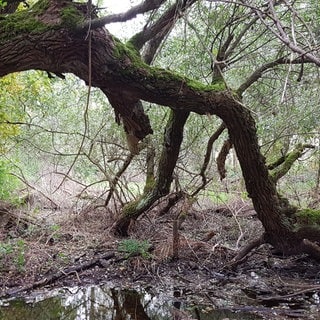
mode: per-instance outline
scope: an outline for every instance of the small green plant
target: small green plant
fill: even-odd
[[[8,257],[13,251],[13,246],[9,243],[0,243],[0,270],[3,270],[7,264],[6,261]]]
[[[19,184],[19,183],[18,179],[10,174],[10,165],[6,160],[0,159],[0,200],[6,200],[11,202],[12,203],[17,203],[18,201],[17,197],[13,197],[13,192],[18,188]]]
[[[58,259],[63,263],[67,264],[70,260],[70,259],[66,253],[60,252],[57,254]]]
[[[298,210],[296,214],[295,213],[297,221],[299,224],[310,225],[320,225],[320,210],[316,210],[305,208],[307,209]]]
[[[125,239],[120,242],[118,246],[118,251],[127,253],[127,257],[136,255],[140,255],[144,258],[150,258],[151,256],[149,252],[148,252],[151,246],[151,244],[146,240],[140,241],[142,240],[130,239]]]
[[[18,239],[14,241],[10,240],[9,242],[4,243],[0,243],[0,269],[1,269],[5,266],[10,264],[14,264],[19,272],[23,272],[24,271],[25,263],[25,241],[22,239]]]
[[[7,4],[8,3],[2,0],[0,0],[0,8],[4,8]]]
[[[211,200],[213,202],[217,204],[224,204],[229,201],[230,196],[225,192],[218,192],[208,191],[208,196]]]
[[[24,269],[25,263],[25,243],[23,239],[18,239],[16,245],[17,252],[15,260],[18,269],[21,273]]]
[[[56,240],[58,240],[60,238],[61,234],[60,235],[59,231],[61,228],[61,226],[56,224],[54,224],[50,226],[50,231],[52,232],[51,237]]]
[[[4,256],[13,252],[13,247],[11,243],[0,243],[0,258],[1,260]]]

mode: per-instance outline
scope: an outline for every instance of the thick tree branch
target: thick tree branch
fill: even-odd
[[[264,158],[260,152],[255,122],[249,110],[245,107],[234,93],[227,90],[223,82],[218,82],[208,86],[170,71],[149,66],[142,61],[138,53],[127,47],[103,29],[92,30],[92,85],[100,88],[109,96],[113,94],[117,100],[122,98],[133,103],[140,99],[173,108],[173,121],[177,121],[179,126],[170,127],[165,136],[172,135],[171,143],[164,143],[167,150],[164,160],[170,169],[157,179],[159,186],[157,195],[149,194],[145,201],[136,203],[135,215],[154,199],[169,191],[171,175],[175,165],[171,160],[177,158],[181,141],[183,128],[190,111],[199,114],[214,114],[221,118],[228,129],[230,139],[235,149],[243,174],[248,194],[251,198],[258,217],[268,233],[268,241],[283,252],[296,253],[302,240],[297,234],[289,218],[283,214],[283,207],[274,182],[269,175]],[[44,13],[37,12],[33,18],[31,9],[25,18],[33,19],[40,30],[36,29],[31,33],[24,28],[18,28],[6,36],[6,21],[0,20],[0,76],[17,71],[36,69],[60,73],[72,73],[88,83],[88,41],[84,40],[86,33],[79,34],[73,31],[78,22],[70,26],[61,17],[61,11],[66,6],[74,6],[81,20],[85,11],[77,10],[81,6],[72,2],[52,0]],[[141,118],[129,117],[130,124],[138,133],[142,126],[142,119],[148,119],[141,109]],[[119,117],[126,117],[132,110],[129,104],[129,110],[124,110],[122,105],[119,111]],[[141,136],[148,134],[148,123],[141,133]]]
[[[179,154],[180,148],[183,138],[183,133],[184,127],[189,115],[189,112],[179,111],[171,111],[165,130],[164,137],[163,146],[159,162],[159,165],[156,180],[154,186],[139,198],[128,204],[124,207],[120,218],[113,227],[115,233],[121,236],[127,236],[128,229],[131,219],[135,219],[151,207],[154,202],[163,196],[167,195],[169,193],[172,180],[172,176],[174,171]]]
[[[145,0],[145,1],[133,7],[129,10],[127,12],[116,14],[109,15],[101,18],[94,19],[91,21],[87,21],[79,27],[79,29],[84,30],[89,28],[94,29],[100,28],[108,24],[118,22],[124,22],[132,19],[136,17],[137,15],[145,13],[152,10],[158,9],[163,3],[167,1],[168,0]]]
[[[171,29],[175,23],[177,19],[183,16],[184,12],[198,0],[177,0],[177,2],[173,5],[153,24],[151,26],[146,28],[142,31],[133,36],[130,41],[139,51],[146,42],[154,38],[159,34],[160,39],[164,37]]]

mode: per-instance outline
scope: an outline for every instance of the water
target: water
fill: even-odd
[[[209,307],[199,306],[189,306],[181,302],[178,298],[162,293],[153,294],[149,291],[142,289],[131,290],[116,288],[111,288],[108,286],[93,286],[89,287],[82,287],[58,289],[53,291],[43,292],[35,292],[31,295],[22,299],[4,300],[0,301],[0,320],[7,320],[110,320],[170,320],[174,319],[185,320],[193,319],[200,320],[220,320],[227,319],[232,320],[236,319],[249,320],[261,319],[261,317],[246,313],[236,313],[229,310],[213,310]]]

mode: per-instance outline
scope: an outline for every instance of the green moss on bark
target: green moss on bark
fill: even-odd
[[[13,36],[23,33],[28,33],[30,34],[44,31],[49,28],[45,23],[41,22],[37,17],[45,10],[48,8],[49,4],[48,0],[43,0],[38,2],[33,6],[27,10],[18,11],[12,14],[6,15],[1,15],[3,18],[0,23],[0,40],[8,39]]]
[[[74,4],[70,2],[65,8],[61,8],[60,17],[58,15],[56,25],[48,24],[43,21],[41,17],[45,11],[49,8],[50,4],[49,0],[42,0],[35,3],[30,9],[18,11],[12,14],[4,15],[0,15],[1,20],[0,21],[0,41],[5,40],[18,35],[41,33],[53,28],[55,29],[63,27],[71,29],[78,28],[84,20],[82,12],[77,9]]]
[[[71,29],[75,29],[79,27],[84,20],[84,18],[81,12],[80,12],[71,4],[65,8],[62,9],[61,14],[61,26],[64,26]]]
[[[279,162],[280,165],[271,171],[271,175],[272,179],[276,182],[281,178],[290,170],[294,163],[302,154],[304,150],[304,146],[301,144],[297,144],[299,145],[296,145],[294,150],[290,152],[284,157],[283,161]]]
[[[178,81],[183,83],[191,89],[195,91],[222,91],[226,89],[225,83],[220,79],[216,81],[209,85],[204,84],[200,82],[189,78],[168,70],[160,68],[152,67],[145,63],[141,58],[139,53],[134,46],[130,41],[124,44],[118,39],[114,36],[114,57],[125,63],[125,67],[121,72],[124,76],[129,75],[137,71],[142,74],[146,76],[150,81],[151,86],[153,78],[155,82],[159,81],[172,82],[174,83]]]
[[[144,188],[144,193],[148,193],[148,192],[152,191],[155,185],[155,177],[152,175],[147,175],[146,182]]]
[[[141,212],[149,205],[150,201],[152,201],[153,196],[152,192],[149,192],[145,193],[141,196],[136,199],[137,200],[132,201],[123,207],[123,216],[130,218],[134,218],[140,215]]]

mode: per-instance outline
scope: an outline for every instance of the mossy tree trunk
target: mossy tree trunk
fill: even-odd
[[[211,114],[221,118],[228,130],[231,142],[235,149],[240,163],[248,194],[251,198],[257,214],[265,229],[265,239],[284,253],[294,253],[304,251],[317,255],[318,248],[306,240],[308,233],[303,229],[296,228],[293,218],[285,213],[292,210],[291,206],[280,198],[277,192],[275,183],[269,173],[264,158],[260,152],[254,120],[250,112],[239,100],[235,93],[226,88],[221,80],[208,86],[179,75],[167,70],[151,67],[142,61],[137,51],[129,44],[125,45],[115,38],[105,29],[101,27],[91,30],[88,37],[88,29],[83,27],[83,21],[88,14],[86,4],[74,3],[70,1],[42,0],[31,10],[4,15],[0,20],[0,77],[15,72],[33,69],[41,70],[59,74],[64,73],[72,73],[93,86],[100,88],[109,99],[119,120],[124,125],[126,132],[140,140],[152,132],[148,118],[140,104],[140,99],[172,108],[172,114],[166,130],[161,160],[155,186],[152,191],[145,194],[136,203],[124,208],[122,218],[115,227],[120,233],[128,227],[128,216],[136,217],[148,208],[155,200],[168,193],[182,138],[183,127],[190,111],[200,115]],[[311,241],[320,240],[320,233],[314,230]],[[149,41],[152,31],[145,35]],[[184,1],[191,4],[196,1]]]
[[[174,170],[178,159],[180,148],[183,138],[183,134],[184,126],[189,115],[189,112],[178,111],[172,110],[171,112],[165,129],[161,155],[155,181],[153,185],[146,188],[144,193],[136,200],[124,206],[120,217],[113,227],[115,233],[121,236],[127,236],[128,232],[128,228],[132,219],[135,219],[151,207],[153,203],[169,193]]]

